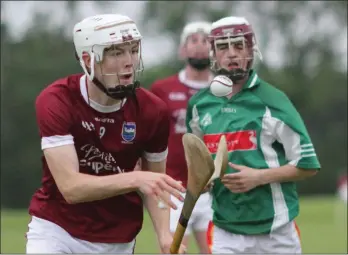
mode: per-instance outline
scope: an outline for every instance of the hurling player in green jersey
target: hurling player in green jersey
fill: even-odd
[[[214,157],[220,137],[223,133],[227,139],[229,155],[229,166],[223,178],[215,180],[212,190],[214,214],[212,228],[212,253],[301,253],[301,245],[299,233],[295,220],[299,213],[299,205],[295,182],[315,175],[321,167],[308,132],[301,117],[289,99],[284,93],[260,78],[253,68],[254,54],[261,57],[251,25],[242,17],[226,17],[213,23],[210,36],[211,40],[213,68],[216,73],[230,79],[233,83],[230,93],[223,95],[215,93],[212,87],[202,90],[192,97],[188,105],[186,122],[188,130],[202,138]]]

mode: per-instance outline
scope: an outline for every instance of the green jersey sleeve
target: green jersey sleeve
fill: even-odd
[[[266,114],[265,114],[268,124],[273,126],[273,134],[276,140],[283,145],[287,162],[299,168],[308,169],[320,169],[321,167],[315,150],[312,142],[305,125],[300,115],[288,97],[284,95],[278,104],[266,108]]]

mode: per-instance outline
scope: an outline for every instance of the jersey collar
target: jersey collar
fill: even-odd
[[[120,102],[116,104],[107,106],[99,104],[89,98],[87,88],[87,79],[86,75],[82,75],[80,79],[80,91],[86,103],[95,110],[100,112],[103,113],[108,113],[115,112],[121,109],[124,104],[125,104],[126,100],[126,98],[124,99]]]
[[[249,77],[247,81],[243,86],[243,90],[251,89],[252,88],[259,85],[260,84],[260,80],[256,72],[252,69],[251,71],[250,69]]]
[[[209,87],[210,83],[214,77],[215,76],[211,75],[210,76],[208,81],[200,81],[188,80],[186,76],[186,72],[185,69],[183,69],[179,72],[178,77],[179,81],[188,87],[192,89],[198,90],[201,89]]]

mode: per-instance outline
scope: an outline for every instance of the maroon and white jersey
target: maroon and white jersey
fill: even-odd
[[[78,157],[81,173],[99,176],[112,175],[132,171],[138,160],[143,154],[149,161],[160,161],[166,159],[169,130],[169,116],[166,104],[156,96],[142,88],[138,89],[136,94],[138,105],[134,99],[130,98],[115,106],[102,106],[88,99],[86,76],[78,73],[56,81],[41,92],[36,101],[36,110],[42,149],[70,144],[74,144]],[[60,193],[43,156],[43,170],[42,187],[36,191],[31,201],[29,211],[31,215],[48,220],[60,226],[73,236],[80,239],[92,242],[113,243],[124,243],[132,241],[141,229],[143,218],[143,206],[141,197],[135,192],[117,196],[107,199],[76,204],[68,204]]]
[[[170,132],[168,148],[167,169],[167,174],[176,180],[181,181],[185,188],[187,184],[187,168],[182,141],[183,134],[187,132],[186,125],[186,110],[189,99],[200,89],[208,87],[211,82],[200,82],[189,80],[186,77],[185,71],[183,70],[179,72],[179,73],[164,79],[156,81],[149,90],[166,102],[170,112],[171,117],[170,120]]]

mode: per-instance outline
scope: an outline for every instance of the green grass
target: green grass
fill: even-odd
[[[338,201],[333,197],[324,197],[312,198],[301,198],[301,213],[297,220],[299,226],[301,231],[302,243],[304,253],[343,253],[347,254],[347,209],[345,205]],[[1,213],[1,253],[25,253],[25,239],[24,235],[26,231],[29,218],[26,211],[21,211],[3,210]],[[157,241],[148,215],[146,215],[143,229],[137,239],[136,253],[158,253]],[[192,241],[188,251],[194,254],[198,250]]]

